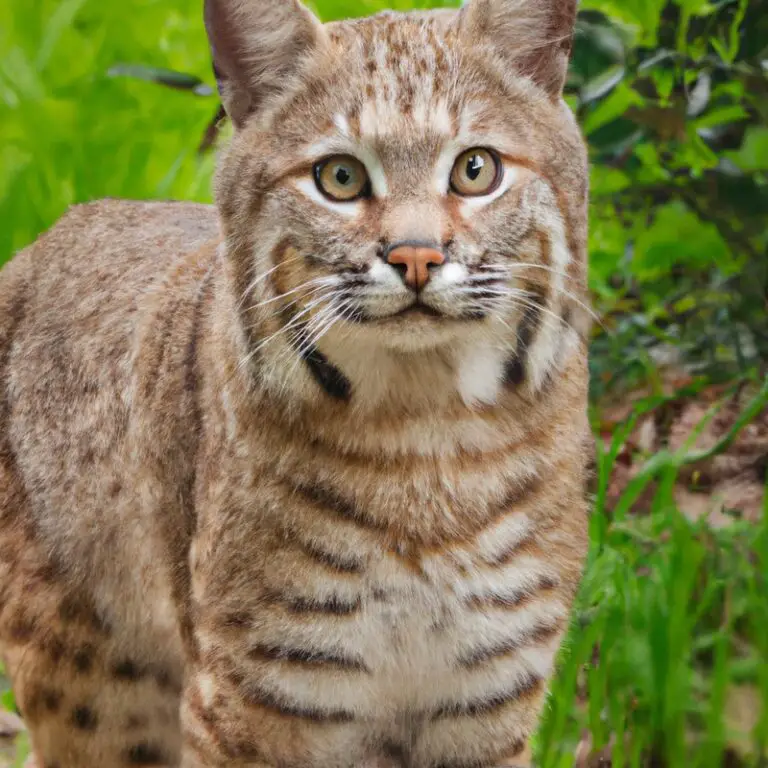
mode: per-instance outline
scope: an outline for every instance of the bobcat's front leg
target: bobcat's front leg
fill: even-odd
[[[247,658],[238,658],[237,652],[224,651],[221,655],[213,654],[203,658],[195,671],[190,675],[181,710],[183,739],[182,768],[274,768],[278,765],[293,764],[361,768],[366,765],[364,733],[357,724],[339,716],[335,711],[303,710],[266,691],[264,685],[249,667]],[[312,687],[309,679],[305,686]]]
[[[190,652],[181,711],[183,742],[183,768],[273,768],[278,765],[329,766],[336,768],[361,768],[370,756],[370,724],[360,716],[359,702],[365,698],[368,670],[363,661],[352,654],[359,612],[346,609],[341,597],[325,597],[322,591],[328,587],[314,570],[307,576],[297,568],[301,552],[286,546],[279,533],[251,508],[248,514],[209,512],[221,508],[216,504],[201,511],[198,535],[190,555],[194,626],[194,652]]]

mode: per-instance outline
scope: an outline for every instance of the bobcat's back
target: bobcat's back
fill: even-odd
[[[200,205],[107,201],[76,207],[42,238],[0,271],[0,651],[14,679],[19,705],[30,727],[46,722],[38,748],[46,755],[52,749],[62,767],[84,765],[75,734],[90,735],[88,765],[115,765],[115,737],[124,760],[136,765],[163,745],[163,754],[173,755],[178,729],[178,695],[182,674],[176,613],[156,544],[155,526],[137,525],[141,478],[133,470],[131,413],[138,376],[149,370],[158,376],[174,364],[174,338],[184,320],[184,305],[193,303],[195,278],[212,260],[219,236],[215,208]],[[170,596],[152,614],[144,600],[153,591]],[[178,522],[174,506],[165,509],[172,527]],[[179,422],[172,400],[170,421]]]
[[[57,536],[77,540],[81,533],[79,516],[87,505],[95,473],[113,461],[125,442],[137,360],[152,354],[151,341],[162,329],[155,326],[164,301],[184,302],[185,277],[174,276],[207,242],[215,242],[218,232],[215,208],[199,205],[107,201],[77,207],[0,274],[0,375],[2,382],[3,438],[25,483],[29,514],[44,528],[58,528]],[[108,509],[99,512],[109,518]]]

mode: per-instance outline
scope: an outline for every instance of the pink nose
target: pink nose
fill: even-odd
[[[430,278],[429,265],[439,266],[445,262],[445,256],[439,251],[430,247],[408,246],[401,246],[392,250],[387,257],[388,263],[395,265],[406,265],[406,272],[404,277],[405,283],[410,287],[420,291],[426,285]]]

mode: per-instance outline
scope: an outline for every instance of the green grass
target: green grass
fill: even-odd
[[[545,768],[566,768],[572,765],[576,743],[584,730],[589,732],[596,751],[610,743],[613,767],[651,765],[712,767],[739,764],[756,766],[768,764],[768,496],[760,523],[735,522],[725,529],[713,530],[704,522],[690,523],[677,509],[673,494],[680,468],[704,455],[686,448],[678,453],[659,452],[648,460],[610,514],[604,507],[605,492],[626,431],[619,427],[610,444],[598,452],[598,484],[590,528],[591,551],[576,615],[539,737],[540,764]],[[711,452],[722,449],[768,402],[768,381],[728,434]],[[754,722],[730,722],[729,702],[737,690],[747,691],[754,705]],[[638,494],[653,481],[656,487],[649,514],[638,516],[627,514]],[[639,403],[638,412],[656,402]]]
[[[611,515],[605,508],[606,490],[626,430],[619,426],[599,457],[596,496],[591,522],[591,552],[575,618],[536,744],[542,768],[568,768],[584,732],[590,733],[595,751],[609,744],[614,766],[687,766],[703,768],[725,765],[765,766],[768,731],[768,508],[758,525],[738,521],[723,531],[688,522],[676,507],[673,492],[677,474],[689,456],[660,453],[650,459]],[[103,197],[209,199],[213,157],[198,158],[196,147],[216,108],[217,101],[107,74],[116,64],[144,64],[191,73],[211,83],[209,57],[200,18],[200,0],[131,0],[120,3],[104,0],[13,0],[0,4],[0,263],[31,241],[73,203]],[[320,0],[316,3],[327,19],[376,10],[380,0]],[[652,481],[656,488],[650,514],[633,515],[634,501]],[[736,691],[748,695],[752,718],[731,717]],[[591,0],[588,6],[620,9],[621,3]],[[386,2],[391,7],[410,7],[411,2]]]
[[[210,64],[197,0],[106,2],[99,0],[39,0],[30,3],[12,2],[0,4],[0,218],[0,262],[44,230],[72,204],[101,197],[209,199],[213,159],[198,160],[195,153],[197,143],[216,106],[215,102],[128,79],[111,77],[106,73],[117,63],[159,64],[209,77]]]

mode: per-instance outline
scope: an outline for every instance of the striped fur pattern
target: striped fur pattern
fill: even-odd
[[[296,0],[207,0],[206,20],[223,97],[237,129],[216,179],[218,207],[107,201],[77,208],[0,273],[0,650],[31,731],[38,767],[148,766],[286,768],[490,768],[528,765],[528,748],[567,623],[586,551],[587,371],[586,218],[587,176],[584,146],[561,96],[576,4],[554,0],[472,0],[459,11],[383,15],[323,26]],[[371,196],[342,204],[322,195],[312,176],[315,162],[337,153],[356,157],[369,173]],[[493,149],[503,165],[499,188],[482,197],[460,197],[448,185],[458,155],[474,147]],[[417,298],[385,256],[390,245],[413,241],[439,248],[446,257]]]

